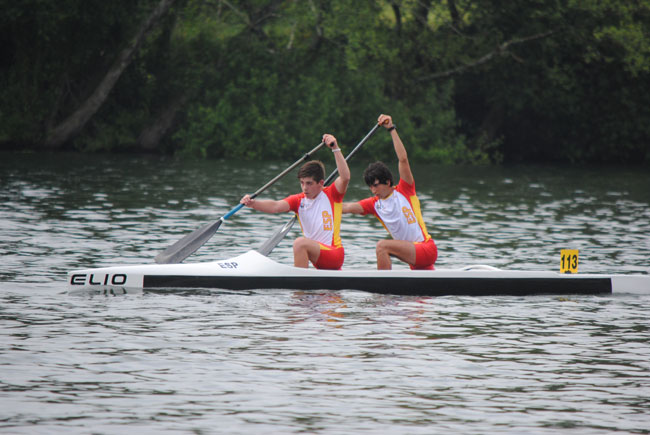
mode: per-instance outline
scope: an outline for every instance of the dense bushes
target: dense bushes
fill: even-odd
[[[313,0],[309,1],[252,0],[224,1],[179,0],[156,25],[100,108],[75,136],[61,144],[61,148],[88,151],[146,151],[212,158],[290,158],[316,144],[324,132],[334,133],[344,144],[353,145],[369,130],[380,112],[392,114],[415,159],[447,163],[479,163],[509,161],[650,162],[650,81],[649,2],[584,1],[504,2],[498,0],[396,1]],[[51,130],[91,94],[124,46],[132,39],[158,1],[150,0],[137,2],[81,0],[0,2],[4,12],[0,22],[0,143],[5,147],[40,148]],[[390,142],[378,140],[368,150],[381,159],[390,156]]]

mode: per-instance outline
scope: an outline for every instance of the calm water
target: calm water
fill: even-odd
[[[291,163],[189,162],[142,157],[57,155],[44,157],[3,154],[0,169],[0,433],[318,433],[564,433],[650,433],[650,296],[472,297],[415,298],[374,295],[360,292],[295,292],[291,291],[150,293],[116,297],[66,295],[65,274],[70,269],[130,263],[151,263],[156,254],[201,224],[216,219]],[[439,269],[477,263],[512,269],[558,270],[560,248],[580,248],[581,272],[646,273],[650,272],[650,173],[647,169],[530,167],[492,168],[413,167],[429,230],[440,248]],[[289,218],[242,210],[223,226],[211,241],[187,261],[225,259],[259,245]],[[384,232],[377,222],[361,217],[346,217],[342,228],[348,269],[374,267],[373,245]],[[361,164],[353,166],[353,180],[347,199],[359,199],[368,192],[360,181]],[[276,198],[298,189],[292,174],[263,196]],[[294,232],[271,255],[277,261],[291,263]]]

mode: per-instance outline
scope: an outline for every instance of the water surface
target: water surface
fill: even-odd
[[[182,433],[480,433],[648,433],[650,404],[650,296],[416,297],[383,296],[351,291],[296,292],[283,290],[166,292],[114,297],[66,294],[64,273],[75,268],[152,262],[154,256],[182,236],[232,209],[243,194],[255,191],[292,162],[191,162],[149,157],[5,154],[0,165],[0,382],[0,431],[7,433],[132,433],[136,431]],[[650,265],[650,176],[646,169],[542,167],[457,168],[413,165],[428,228],[440,247],[438,269],[480,263],[508,269],[558,270],[561,248],[580,249],[580,272],[648,273]],[[210,242],[186,261],[225,259],[259,245],[289,218],[285,215],[266,215],[243,209],[224,225]],[[374,268],[373,244],[385,235],[381,225],[367,217],[346,217],[342,228],[347,268]],[[364,165],[357,163],[347,199],[359,199],[368,194],[359,177]],[[277,198],[298,189],[292,174],[262,196]],[[271,254],[276,261],[291,263],[291,240],[296,230]],[[331,167],[328,153],[321,157]]]

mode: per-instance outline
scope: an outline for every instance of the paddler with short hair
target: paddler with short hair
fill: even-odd
[[[437,257],[437,248],[434,241],[428,233],[421,212],[420,203],[416,194],[415,185],[406,150],[389,115],[381,114],[378,119],[378,124],[386,128],[391,136],[398,161],[398,167],[400,179],[398,185],[394,186],[392,173],[384,163],[376,162],[369,165],[364,172],[364,180],[374,196],[352,203],[343,203],[343,213],[351,213],[364,215],[371,214],[377,217],[392,237],[392,240],[380,240],[376,245],[377,269],[392,269],[391,257],[395,257],[409,264],[412,269],[432,270]]]
[[[324,165],[319,161],[314,160],[306,163],[300,168],[298,175],[302,192],[297,194],[291,195],[281,200],[267,200],[251,199],[249,195],[245,195],[240,202],[245,205],[259,211],[270,213],[279,213],[292,211],[297,215],[304,237],[299,237],[293,242],[294,266],[307,268],[310,261],[317,269],[340,269],[344,260],[344,251],[340,236],[340,229],[342,210],[342,202],[350,180],[350,170],[335,137],[330,134],[324,134],[322,140],[331,149],[334,156],[339,175],[331,185],[324,187],[325,170]]]

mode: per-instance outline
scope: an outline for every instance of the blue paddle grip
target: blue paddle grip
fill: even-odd
[[[241,203],[235,207],[222,217],[223,220],[225,220],[229,218],[238,211],[245,206],[242,204]]]

